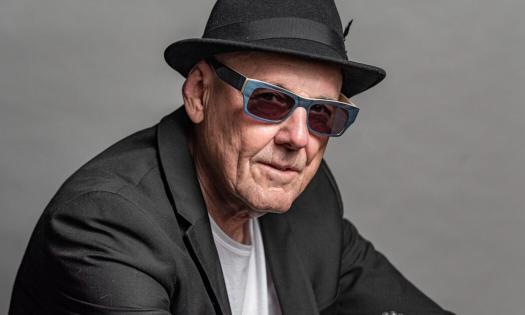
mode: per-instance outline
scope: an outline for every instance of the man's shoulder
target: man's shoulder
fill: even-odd
[[[49,204],[48,209],[58,208],[65,204],[82,196],[94,193],[105,193],[109,195],[118,195],[128,199],[134,199],[137,195],[144,191],[143,182],[153,175],[160,180],[156,141],[156,125],[135,133],[117,142],[96,156],[80,168],[64,182]]]
[[[89,161],[66,180],[47,206],[40,219],[35,231],[50,233],[59,233],[63,223],[77,222],[74,231],[83,231],[93,224],[111,225],[119,231],[134,231],[141,234],[145,238],[154,238],[159,237],[173,239],[177,225],[173,212],[173,207],[165,188],[165,184],[158,156],[157,125],[139,131],[117,142]]]

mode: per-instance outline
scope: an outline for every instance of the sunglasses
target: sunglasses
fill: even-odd
[[[340,94],[340,101],[322,99],[304,98],[295,94],[290,91],[275,85],[266,82],[248,78],[232,69],[221,63],[213,57],[207,59],[208,64],[211,65],[220,79],[234,88],[238,90],[243,94],[244,112],[249,116],[257,120],[269,123],[279,123],[287,119],[297,107],[303,107],[307,113],[307,125],[310,132],[323,136],[340,136],[355,120],[359,110],[356,106],[347,99],[344,95]]]

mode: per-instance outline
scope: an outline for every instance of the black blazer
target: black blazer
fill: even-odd
[[[9,314],[156,314],[231,314],[221,268],[213,241],[206,209],[196,177],[192,159],[187,149],[187,139],[191,126],[183,108],[162,119],[158,125],[134,134],[117,143],[86,164],[65,182],[46,208],[33,233],[15,281]],[[338,189],[327,165],[323,162],[316,176],[286,214],[266,214],[260,221],[269,270],[272,275],[282,310],[284,315],[333,314],[378,315],[392,310],[405,315],[425,314],[430,315],[449,314],[407,281],[371,243],[361,237],[353,225],[342,217],[343,208]]]

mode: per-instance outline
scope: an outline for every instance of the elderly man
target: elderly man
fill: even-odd
[[[182,90],[184,106],[153,127],[134,134],[111,147],[88,163],[67,180],[49,204],[35,229],[18,274],[13,293],[10,314],[347,314],[371,315],[392,314],[451,314],[438,306],[410,283],[345,219],[338,188],[323,158],[330,137],[341,135],[355,120],[358,110],[347,98],[372,87],[385,77],[382,69],[347,60],[341,23],[334,3],[328,0],[276,1],[255,1],[219,0],[210,17],[203,38],[179,41],[167,48],[165,55],[167,62],[186,77]]]

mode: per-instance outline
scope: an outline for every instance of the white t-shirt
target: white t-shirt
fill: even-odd
[[[263,242],[257,217],[250,219],[249,226],[251,245],[246,245],[238,242],[230,238],[214,221],[210,215],[210,221],[214,240],[218,253],[225,280],[226,287],[231,309],[233,315],[280,315],[281,312],[271,275],[267,272]]]

